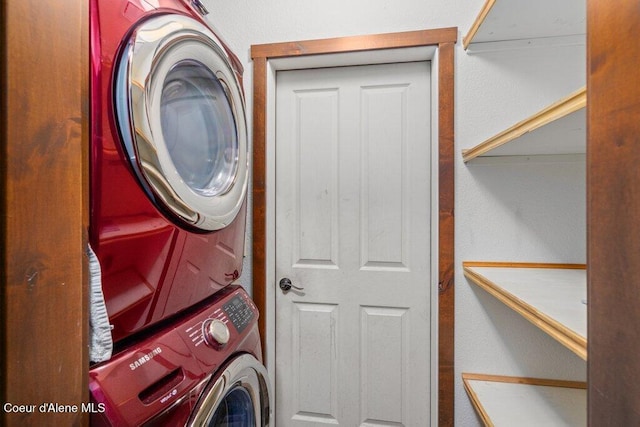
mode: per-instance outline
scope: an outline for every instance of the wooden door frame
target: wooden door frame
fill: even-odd
[[[35,425],[87,425],[90,417],[80,410],[81,404],[89,401],[88,378],[89,359],[88,344],[88,282],[86,250],[88,217],[89,67],[89,7],[86,1],[43,1],[28,0],[0,2],[0,322],[0,403],[37,406],[44,402],[78,406],[78,412],[54,412],[14,413],[0,412],[0,425],[12,426]]]
[[[268,123],[275,110],[270,102],[269,81],[275,75],[272,66],[272,61],[302,58],[320,58],[320,66],[326,66],[325,55],[334,55],[340,63],[345,54],[370,56],[376,52],[429,47],[437,48],[438,113],[438,272],[438,426],[452,426],[454,421],[454,88],[454,51],[457,40],[457,28],[446,28],[395,33],[254,45],[250,48],[253,62],[253,171],[252,189],[253,241],[252,253],[253,283],[253,297],[261,313],[259,326],[265,352],[270,332],[267,328],[268,284],[272,275],[270,271],[267,242],[275,231],[268,224],[274,220],[267,210],[268,182],[273,182],[274,171],[267,168],[268,152],[274,148],[267,144],[274,129],[269,128]],[[356,64],[365,64],[367,60],[360,57]],[[286,69],[297,68],[293,64],[281,66]],[[269,363],[267,351],[264,358]]]
[[[588,424],[592,426],[613,425],[638,425],[640,421],[640,361],[638,357],[640,346],[638,299],[640,292],[640,254],[637,237],[640,232],[640,194],[638,190],[640,153],[638,146],[640,103],[640,88],[637,84],[640,47],[634,40],[640,19],[637,1],[606,2],[587,0],[587,233],[588,347],[587,373],[588,381]]]

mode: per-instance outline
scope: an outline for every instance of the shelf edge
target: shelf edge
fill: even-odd
[[[468,48],[483,22],[484,22],[487,16],[497,0],[487,0],[475,20],[466,36],[463,37],[463,42],[462,44],[465,51]]]
[[[515,51],[523,52],[532,49],[545,49],[562,47],[577,46],[586,48],[586,33],[580,33],[578,34],[573,34],[543,37],[524,38],[500,40],[481,42],[472,42],[466,50],[467,55],[483,55],[489,53]]]
[[[521,300],[486,278],[480,274],[473,271],[471,266],[463,266],[463,274],[470,280],[493,296],[501,302],[519,314],[584,360],[587,361],[587,342],[586,338],[581,336],[538,310],[534,307]]]
[[[586,107],[586,86],[563,98],[528,118],[516,124],[470,149],[462,150],[463,162],[468,162],[479,156],[483,155],[489,151],[516,139],[521,136],[579,110]]]
[[[568,380],[548,379],[529,377],[509,376],[489,374],[467,373],[462,372],[463,381],[468,380],[474,380],[495,382],[523,384],[538,386],[544,386],[566,388],[587,389],[587,383],[583,381]]]
[[[463,261],[463,267],[497,267],[520,268],[530,268],[553,269],[586,269],[586,264],[558,263],[545,263],[523,262],[498,262],[476,261]]]
[[[465,390],[471,401],[473,407],[475,408],[476,412],[481,419],[485,427],[492,427],[494,426],[489,416],[476,393],[469,382],[469,380],[465,379],[465,375],[463,372],[463,385]]]

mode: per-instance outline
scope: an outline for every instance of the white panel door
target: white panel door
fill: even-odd
[[[431,183],[430,62],[405,63],[277,72],[276,165],[276,286],[283,277],[304,290],[276,291],[276,417],[278,427],[338,425],[350,426],[426,426],[430,423],[431,259]]]

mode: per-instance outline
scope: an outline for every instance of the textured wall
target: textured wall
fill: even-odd
[[[460,372],[471,372],[585,380],[585,362],[465,279],[461,267],[462,260],[562,262],[585,262],[585,162],[582,156],[517,158],[482,160],[466,165],[458,155],[456,170],[456,425],[475,426],[480,424],[462,387]],[[313,0],[303,2],[291,0],[235,1],[204,0],[211,13],[209,18],[245,65],[245,83],[249,121],[252,103],[252,69],[249,50],[252,44],[457,26],[462,36],[467,32],[484,0],[408,0],[397,2],[386,0],[357,1]],[[456,153],[476,144],[584,85],[585,67],[584,46],[540,47],[469,54],[464,52],[459,41],[456,52]],[[249,288],[251,281],[250,262],[246,262],[241,282]]]

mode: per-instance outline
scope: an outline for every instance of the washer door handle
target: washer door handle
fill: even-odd
[[[279,285],[280,289],[284,292],[286,292],[293,288],[300,291],[304,289],[303,287],[300,287],[293,285],[290,279],[285,277],[286,278],[282,278],[279,282]]]

